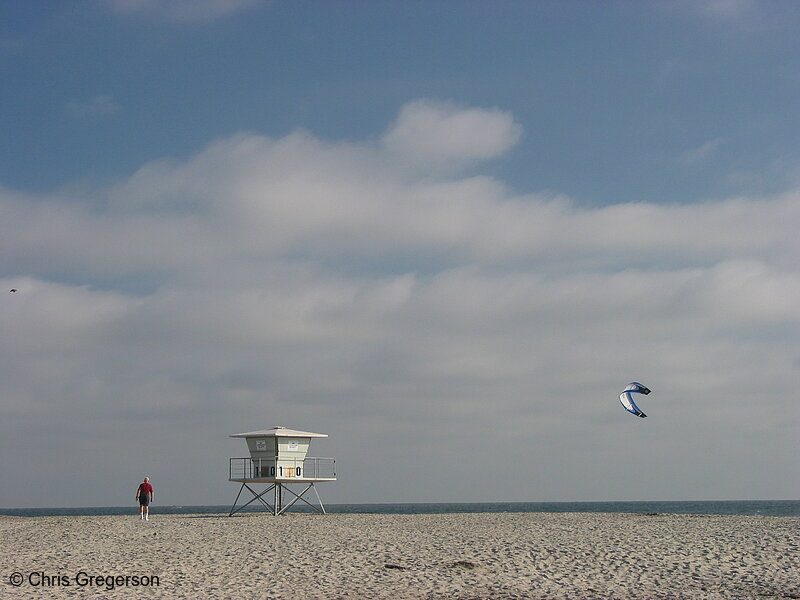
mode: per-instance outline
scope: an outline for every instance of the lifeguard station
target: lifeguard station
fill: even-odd
[[[318,512],[325,514],[325,510],[315,486],[317,482],[336,481],[334,458],[307,457],[311,438],[328,438],[327,434],[299,431],[277,426],[271,429],[234,434],[229,437],[246,439],[250,457],[229,458],[229,481],[242,483],[229,515],[230,517],[257,500],[273,515],[283,514],[299,500]],[[246,503],[237,507],[240,496],[246,488],[254,497]],[[319,506],[312,504],[304,498],[305,493],[313,490]],[[252,488],[262,484],[268,487],[259,493]],[[289,485],[305,486],[298,494]],[[288,505],[284,503],[284,493],[292,495]]]

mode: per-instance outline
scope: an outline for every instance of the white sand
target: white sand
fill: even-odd
[[[800,517],[770,517],[547,513],[418,515],[265,515],[155,515],[146,523],[136,516],[0,518],[0,598],[151,598],[312,600],[317,598],[390,599],[430,598],[459,600],[550,599],[709,599],[762,600],[800,598]],[[158,576],[159,586],[119,585],[112,592],[106,584],[79,587],[75,576],[82,571],[89,575]],[[22,573],[23,584],[17,588],[9,583],[13,572]]]

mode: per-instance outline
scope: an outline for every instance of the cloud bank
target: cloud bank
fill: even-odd
[[[143,468],[172,487],[166,496],[176,503],[226,502],[226,458],[243,453],[229,433],[280,424],[332,434],[317,452],[338,457],[341,482],[332,492],[334,501],[473,500],[587,500],[653,498],[796,497],[797,410],[793,401],[800,364],[797,336],[800,322],[800,245],[793,226],[800,220],[800,191],[764,198],[728,198],[687,205],[621,204],[587,208],[552,193],[518,193],[479,172],[480,161],[501,159],[519,139],[523,128],[507,112],[420,100],[407,104],[376,140],[324,140],[300,130],[278,139],[245,132],[216,141],[188,158],[155,160],[109,188],[38,196],[0,190],[2,284],[20,291],[2,298],[3,404],[1,447],[6,472],[27,486],[4,492],[2,505],[33,505],[32,497],[48,488],[109,490],[108,479],[136,482]],[[629,419],[615,397],[629,380],[641,380],[655,391],[646,401],[647,421]],[[79,477],[52,463],[63,452],[83,468]],[[101,491],[99,503],[118,504],[113,491]],[[648,471],[628,468],[633,455]],[[475,476],[491,491],[474,492]]]

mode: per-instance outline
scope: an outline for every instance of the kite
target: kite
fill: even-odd
[[[631,382],[623,391],[620,395],[619,398],[621,405],[629,412],[641,418],[646,418],[647,416],[636,404],[633,398],[632,394],[638,393],[645,395],[649,394],[651,390],[637,382]]]

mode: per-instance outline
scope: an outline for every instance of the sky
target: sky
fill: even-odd
[[[246,455],[245,443],[228,435],[278,425],[330,435],[311,444],[310,455],[336,458],[338,481],[319,486],[325,503],[775,499],[800,499],[800,236],[800,44],[800,4],[788,1],[626,2],[476,2],[187,0],[54,0],[0,5],[0,458],[0,507],[131,506],[138,481],[151,476],[159,505],[230,504],[239,486],[228,481],[228,458]],[[639,419],[621,409],[617,396],[629,381],[640,381],[654,391],[639,403],[649,418]]]

